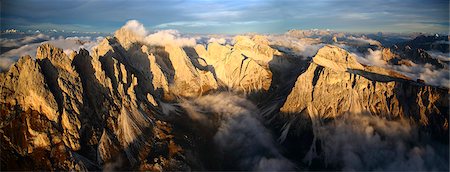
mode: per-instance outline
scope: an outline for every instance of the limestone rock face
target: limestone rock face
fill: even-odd
[[[10,78],[5,78],[5,82],[2,85],[2,90],[1,95],[11,97],[5,99],[5,104],[14,105],[18,105],[25,110],[29,109],[37,111],[46,116],[48,120],[59,123],[60,122],[63,129],[64,137],[62,138],[66,146],[70,147],[73,151],[80,149],[79,139],[80,139],[79,131],[81,127],[79,119],[80,111],[83,102],[82,95],[82,88],[79,76],[71,65],[71,60],[63,51],[48,44],[45,44],[38,47],[36,58],[37,62],[28,57],[22,58],[17,65],[13,66],[9,73]],[[19,100],[16,102],[7,99],[14,99]]]
[[[390,48],[382,48],[382,60],[383,60],[387,62],[388,62],[396,58],[397,58],[398,54],[397,56],[395,53],[394,54]]]
[[[2,98],[1,106],[2,124],[0,129],[2,134],[2,152],[6,150],[17,150],[20,155],[28,158],[37,156],[42,158],[29,161],[14,156],[7,160],[15,163],[24,164],[13,168],[20,169],[32,169],[28,165],[37,166],[41,169],[76,169],[80,170],[83,166],[78,163],[72,152],[80,149],[80,132],[81,124],[79,120],[79,116],[81,111],[82,97],[82,87],[79,81],[78,75],[71,65],[71,60],[62,50],[47,44],[39,46],[37,53],[37,60],[33,60],[28,56],[22,57],[2,78],[1,89],[0,94]]]
[[[144,45],[144,46],[141,47],[143,52],[147,53],[147,57],[150,63],[150,70],[153,77],[152,79],[152,83],[155,90],[162,90],[158,93],[154,93],[157,94],[162,94],[166,95],[169,94],[169,84],[167,79],[160,65],[158,64],[155,56],[148,47]]]
[[[194,66],[191,60],[183,50],[182,48],[174,46],[168,45],[165,47],[165,51],[168,52],[170,62],[173,68],[174,72],[171,88],[170,87],[171,91],[178,95],[186,97],[192,97],[201,95],[201,93],[206,92],[213,89],[217,89],[217,84],[214,77],[210,71],[202,71]]]
[[[320,49],[319,50],[315,57],[313,58],[313,62],[319,65],[338,71],[346,71],[349,69],[355,69],[360,70],[364,69],[364,65],[363,67],[358,61],[357,63],[356,57],[353,56],[343,49],[339,48],[335,46],[327,45]]]
[[[236,44],[232,47],[224,46],[217,43],[212,43],[208,44],[206,53],[200,45],[196,47],[197,52],[200,52],[199,56],[205,60],[207,64],[211,66],[218,82],[222,85],[232,89],[248,92],[255,90],[268,90],[272,81],[272,73],[269,69],[269,64],[275,55],[281,55],[281,53],[273,49],[269,46],[266,38],[260,36],[256,36],[252,39],[242,36],[235,37]]]
[[[434,131],[440,135],[448,134],[448,90],[425,85],[409,80],[401,75],[398,75],[385,69],[361,66],[350,56],[343,50],[337,47],[326,46],[319,51],[306,71],[298,77],[294,87],[288,97],[281,110],[282,113],[293,114],[307,114],[314,119],[319,119],[336,118],[347,113],[367,113],[384,117],[388,119],[397,119],[401,118],[412,119],[425,128]]]
[[[0,93],[2,97],[0,100],[2,103],[21,106],[24,109],[32,109],[46,115],[47,120],[58,122],[58,106],[54,96],[50,90],[48,85],[45,79],[40,66],[29,56],[25,56],[20,58],[17,63],[13,65],[7,73],[2,77]]]
[[[0,73],[0,160],[2,169],[11,170],[111,170],[173,171],[184,170],[212,170],[223,168],[220,164],[229,158],[244,159],[242,167],[253,166],[256,161],[258,166],[265,169],[281,160],[290,166],[288,159],[300,160],[298,152],[303,155],[314,135],[307,132],[298,134],[299,127],[309,128],[315,122],[326,122],[330,119],[338,119],[344,115],[365,113],[380,116],[385,120],[410,119],[424,130],[440,138],[448,138],[448,112],[449,104],[448,89],[437,88],[413,81],[400,73],[380,67],[361,65],[352,54],[339,47],[328,45],[319,50],[311,62],[307,62],[293,54],[282,53],[271,47],[265,36],[236,36],[234,45],[221,45],[217,43],[184,47],[167,44],[160,46],[145,44],[141,35],[123,27],[111,37],[106,38],[90,51],[83,49],[68,55],[61,49],[49,44],[43,44],[37,48],[36,60],[28,56],[21,57],[7,72]],[[278,151],[274,143],[265,123],[275,133],[280,130],[280,140],[295,140],[291,144],[295,147],[293,157],[284,157],[284,152]],[[392,61],[400,57],[388,49],[383,49],[383,60]],[[290,31],[302,37],[311,34],[323,34],[310,32]],[[227,162],[226,167],[235,167],[234,161]],[[235,150],[243,150],[238,154],[228,155]],[[259,145],[253,145],[251,138],[255,138]],[[257,101],[257,107],[249,101]],[[243,149],[239,142],[245,142]],[[244,96],[234,96],[235,92]],[[216,93],[221,91],[234,93]]]
[[[126,28],[121,28],[114,33],[114,37],[117,38],[118,42],[126,49],[129,49],[132,45],[133,43],[137,43],[141,41],[144,35],[139,35],[131,30],[130,30]]]
[[[387,62],[394,65],[405,65],[411,66],[411,62],[417,64],[422,64],[424,65],[428,63],[439,69],[448,69],[448,63],[435,58],[430,55],[426,50],[431,50],[435,51],[437,49],[431,48],[433,44],[434,45],[441,47],[438,42],[434,43],[428,42],[427,41],[423,42],[415,42],[414,40],[411,42],[407,42],[397,45],[395,45],[390,49],[394,57]],[[448,46],[446,45],[442,48],[438,48],[438,50],[448,54]],[[384,58],[385,51],[383,51],[383,60]]]
[[[281,55],[281,53],[274,49],[273,49],[269,46],[269,42],[266,37],[258,35],[256,35],[251,38],[244,36],[239,36],[235,37],[235,42],[233,49],[240,51],[244,56],[249,57],[256,61],[257,62],[262,65],[269,63],[273,58],[274,55]]]
[[[146,45],[140,41],[137,35],[124,27],[116,32],[114,38],[108,38],[99,45],[96,50],[99,59],[108,58],[113,58],[117,60],[130,68],[130,72],[135,74],[138,79],[140,91],[144,93],[151,93],[157,97],[163,97],[168,100],[172,99],[173,95],[188,97],[195,97],[211,90],[217,89],[218,86],[213,74],[207,69],[201,69],[193,63],[192,55],[188,56],[184,48],[169,44],[164,47],[151,45]]]
[[[66,136],[64,142],[74,150],[81,149],[78,140],[80,139],[79,132],[81,125],[79,120],[80,112],[83,102],[83,90],[78,73],[75,70],[71,63],[73,59],[74,55],[70,58],[60,49],[48,44],[44,44],[39,46],[37,50],[36,58],[38,62],[42,67],[44,75],[49,83],[50,89],[55,96],[59,107],[59,112],[61,115],[61,123],[64,130],[64,136]]]
[[[139,46],[138,51],[134,52],[135,45],[129,46],[130,53],[112,39],[104,41],[94,50],[93,57],[84,48],[78,52],[68,56],[60,49],[47,44],[41,45],[37,51],[36,60],[32,60],[29,56],[23,57],[6,73],[1,75],[0,95],[2,98],[0,104],[2,124],[0,127],[2,143],[1,150],[11,152],[7,154],[2,153],[2,165],[20,163],[24,166],[16,166],[6,165],[12,169],[19,169],[76,170],[87,169],[100,170],[103,165],[119,161],[134,168],[146,167],[151,165],[160,167],[160,170],[178,165],[177,169],[186,169],[182,161],[172,158],[181,154],[181,149],[177,147],[172,138],[154,139],[162,127],[165,133],[169,135],[171,126],[166,123],[156,126],[152,125],[160,119],[155,119],[152,111],[161,99],[148,85],[152,85],[152,79],[160,77],[158,88],[167,89],[168,85],[156,63],[155,57],[143,52],[147,47]],[[151,151],[155,145],[168,147],[169,144],[176,149],[167,154],[163,151],[155,153]],[[151,155],[160,158],[163,162],[154,162],[144,163],[144,159]],[[153,72],[160,74],[155,77],[149,74]],[[3,161],[6,156],[11,156],[7,160]]]

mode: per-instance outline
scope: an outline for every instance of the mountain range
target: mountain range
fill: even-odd
[[[291,30],[287,34],[294,36],[288,39],[306,39],[310,42],[323,41],[314,45],[320,46],[316,52],[305,54],[302,48],[288,47],[294,44],[273,45],[266,35],[246,35],[234,36],[232,44],[214,42],[192,45],[174,44],[168,41],[152,44],[140,33],[127,27],[122,27],[112,36],[106,37],[90,50],[82,49],[68,54],[56,45],[44,43],[37,47],[35,58],[30,56],[22,56],[4,72],[0,73],[1,170],[131,170],[173,171],[184,170],[409,170],[448,170],[449,110],[448,83],[434,82],[402,72],[402,69],[431,65],[432,69],[448,70],[448,62],[433,57],[427,53],[433,49],[448,54],[448,37],[423,36],[385,48],[380,42],[367,42],[362,45],[360,39],[329,34],[325,32],[310,33]],[[376,62],[364,63],[360,56],[369,55],[380,53]],[[350,52],[356,46],[359,54]],[[328,37],[311,38],[314,34]]]

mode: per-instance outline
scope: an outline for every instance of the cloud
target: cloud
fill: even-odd
[[[324,158],[325,166],[341,167],[345,171],[383,171],[387,170],[392,171],[430,171],[428,170],[448,171],[448,146],[433,142],[420,137],[418,129],[407,120],[403,120],[391,121],[370,115],[360,114],[348,114],[333,121],[325,124],[319,124],[314,128],[314,132],[316,139],[320,140],[322,152],[309,152],[309,154],[319,154],[315,156]],[[312,156],[307,156],[305,161],[310,161]]]
[[[75,40],[86,41],[90,41],[93,39],[89,36],[73,36],[71,37],[67,37],[64,39],[69,40]]]
[[[265,128],[261,121],[258,109],[250,101],[230,93],[221,93],[204,96],[191,101],[186,101],[180,104],[187,112],[189,117],[195,121],[199,122],[205,126],[204,130],[209,131],[215,131],[213,138],[213,142],[218,148],[218,153],[223,157],[222,161],[226,168],[244,170],[267,170],[271,171],[278,170],[293,170],[294,167],[292,163],[281,155],[276,146],[272,136],[269,130]]]
[[[353,53],[352,55],[354,55],[360,63],[372,66],[378,66],[382,67],[388,64],[387,63],[387,62],[382,59],[382,54],[381,50],[376,50],[368,49],[368,54],[364,57]]]
[[[222,26],[225,24],[220,22],[206,21],[179,21],[175,22],[163,23],[155,26],[155,28],[162,28],[179,27],[177,26],[186,27],[199,27],[216,26]]]
[[[196,45],[196,41],[194,38],[182,37],[180,33],[176,30],[162,30],[160,31],[156,31],[158,32],[145,36],[144,40],[147,44],[156,45],[165,45],[169,44],[179,46],[194,46]]]
[[[387,61],[382,60],[382,52],[379,50],[374,50],[368,49],[369,53],[365,56],[357,53],[352,53],[357,59],[360,63],[373,66],[376,66],[397,71],[414,80],[421,79],[427,84],[435,86],[440,86],[450,88],[450,74],[447,67],[440,69],[428,63],[424,64],[416,64],[410,61],[410,65],[400,64],[402,65],[390,65],[385,62]],[[436,53],[431,56],[436,58],[436,56],[441,54]],[[448,57],[442,56],[437,58],[448,59]]]
[[[301,39],[293,37],[288,34],[283,34],[285,35],[269,35],[268,38],[270,42],[271,45],[275,45],[280,50],[287,52],[293,53],[301,56],[305,58],[311,57],[315,55],[319,49],[323,47],[326,44],[321,43],[321,41],[316,39],[307,38],[303,38]]]
[[[345,19],[356,20],[367,20],[371,19],[370,14],[366,13],[345,13],[341,15],[341,18]]]
[[[443,53],[439,51],[427,51],[428,54],[434,58],[442,61],[447,63],[447,65],[449,61],[450,63],[450,54],[448,53]],[[436,41],[439,42],[441,41]],[[447,43],[448,45],[448,40]]]
[[[169,44],[182,47],[183,46],[195,46],[196,42],[195,38],[182,36],[177,30],[160,30],[153,33],[151,33],[145,28],[143,24],[136,20],[130,20],[120,29],[125,29],[132,32],[136,35],[136,39],[140,42],[151,45],[159,45],[164,46]]]
[[[0,41],[1,47],[19,47],[24,45],[27,44],[41,42],[45,41],[50,39],[51,38],[47,35],[39,33],[39,34],[32,35],[23,37],[24,38],[10,39],[4,38],[0,38]]]
[[[227,41],[225,38],[215,38],[213,37],[209,39],[208,42],[209,43],[213,43],[214,42],[219,44],[224,45],[228,42]]]
[[[17,59],[4,58],[0,58],[0,72],[8,70],[11,65],[17,61]]]
[[[146,29],[143,24],[136,20],[131,20],[127,21],[125,25],[121,27],[132,31],[139,36],[143,37],[147,35],[148,31]]]
[[[399,72],[413,79],[420,79],[424,81],[428,84],[430,85],[446,87],[446,88],[450,88],[450,74],[448,70],[448,68],[440,69],[435,68],[433,65],[427,63],[425,64],[416,64],[412,62],[411,61],[411,66],[401,65],[397,65],[389,66],[390,68]]]
[[[68,38],[59,37],[59,38],[41,42],[35,43],[31,43],[24,45],[20,46],[19,48],[13,49],[4,53],[0,55],[0,71],[8,70],[11,65],[18,60],[21,56],[29,55],[34,58],[36,54],[37,47],[44,43],[48,43],[62,49],[69,56],[73,51],[77,51],[82,48],[87,49],[85,50],[91,51],[92,48],[97,45],[99,40],[97,38],[93,39],[90,37],[66,37]],[[50,36],[38,36],[47,38]],[[25,40],[21,39],[19,40]],[[27,39],[30,40],[32,39]]]
[[[195,35],[195,34],[189,37],[195,38],[197,44],[201,44],[206,45],[209,43],[215,42],[220,44],[223,45],[230,44],[228,45],[233,45],[234,43],[234,39],[235,35],[216,34],[208,35]]]
[[[59,27],[60,29],[71,30],[75,29],[112,31],[118,23],[135,17],[149,26],[154,26],[183,21],[205,21],[218,23],[248,21],[283,20],[282,24],[275,26],[268,23],[259,28],[257,24],[250,25],[252,31],[263,31],[269,27],[273,27],[276,32],[291,29],[295,27],[312,28],[320,26],[325,28],[340,29],[352,29],[360,31],[407,31],[411,30],[421,32],[437,31],[448,32],[448,1],[411,1],[406,4],[399,0],[387,1],[375,0],[370,2],[353,0],[343,1],[322,1],[312,2],[304,0],[298,1],[223,1],[219,3],[215,1],[143,1],[137,2],[113,1],[76,1],[59,4],[54,0],[28,1],[16,1],[5,2],[2,20],[5,17],[4,26],[8,28],[41,29],[53,29]],[[221,31],[226,32],[234,31],[230,29],[224,29],[208,25],[202,28],[194,28],[217,33]],[[403,25],[394,25],[405,21],[426,27],[407,28],[415,24]],[[303,17],[301,22],[297,22],[299,17]],[[434,25],[427,24],[422,22],[430,22]],[[179,27],[183,31],[187,28]],[[80,26],[71,23],[76,23]]]
[[[380,42],[369,38],[363,37],[356,37],[350,36],[345,38],[347,39],[348,43],[352,43],[357,45],[360,46],[368,44],[369,45],[376,45],[381,46],[381,43]],[[351,41],[348,41],[349,40]]]

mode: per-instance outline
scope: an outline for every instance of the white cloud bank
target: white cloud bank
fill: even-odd
[[[214,42],[219,44],[224,45],[228,42],[227,41],[225,38],[215,38],[213,37],[209,39],[208,42],[209,43],[213,43]]]
[[[345,38],[351,43],[353,43],[357,45],[367,45],[365,44],[374,45],[381,46],[381,43],[378,41],[365,37],[358,37],[350,36]]]
[[[283,34],[285,35],[269,35],[268,39],[269,39],[271,45],[273,45],[278,46],[278,50],[279,49],[286,52],[291,52],[304,58],[306,58],[314,56],[320,48],[322,48],[325,44],[321,43],[321,41],[316,39],[307,38],[303,38],[301,39],[293,37],[288,34]]]
[[[450,54],[448,53],[444,53],[437,51],[427,51],[427,52],[430,56],[434,58],[442,61],[447,63],[447,65],[450,61]]]
[[[374,66],[378,66],[383,67],[388,64],[387,63],[387,62],[382,59],[382,53],[380,50],[376,50],[368,49],[369,54],[364,57],[362,57],[359,55],[353,53],[352,55],[356,56],[358,61],[363,64]]]
[[[368,49],[369,54],[365,55],[352,54],[357,57],[358,62],[363,64],[385,68],[397,71],[415,80],[420,79],[424,81],[427,84],[435,86],[440,86],[450,88],[450,74],[447,67],[443,68],[444,69],[439,69],[428,63],[424,64],[417,64],[410,62],[411,66],[403,65],[405,64],[399,65],[390,65],[385,62],[382,58],[382,52],[379,50],[374,50]],[[436,57],[436,55],[434,54],[431,56]],[[440,57],[443,58],[448,58],[446,57]]]
[[[14,39],[0,38],[0,43],[2,47],[19,47],[27,44],[41,42],[45,41],[50,40],[50,37],[47,35],[39,33],[39,34],[34,35],[26,36],[22,38]]]
[[[438,171],[448,171],[448,146],[438,143],[434,143],[421,137],[417,128],[411,124],[408,120],[391,121],[370,115],[358,114],[349,114],[347,115],[328,123],[315,126],[315,137],[321,141],[322,152],[317,155],[318,152],[311,151],[310,154],[316,154],[315,157],[320,157],[324,158],[326,164],[341,167],[345,171]],[[308,156],[305,160],[307,162],[311,160]]]
[[[143,24],[136,20],[130,20],[121,28],[125,28],[125,29],[133,31],[136,35],[142,37],[146,36],[148,32],[144,26]]]
[[[193,38],[182,37],[180,33],[176,30],[161,30],[147,36],[144,39],[146,43],[154,45],[166,45],[168,44],[180,46],[195,46],[197,41]]]
[[[226,167],[233,169],[259,171],[279,171],[294,170],[294,165],[279,152],[274,139],[269,130],[265,128],[260,118],[258,109],[250,101],[230,93],[221,93],[219,94],[207,95],[191,101],[185,101],[180,105],[187,111],[187,115],[194,121],[199,122],[205,126],[204,131],[216,131],[212,139],[218,149],[218,153],[223,157],[221,160]]]
[[[154,32],[156,33],[151,33],[145,28],[143,24],[136,20],[130,20],[121,28],[127,29],[134,32],[141,40],[140,41],[147,44],[152,45],[160,45],[162,46],[170,44],[170,45],[183,46],[194,46],[196,45],[196,41],[194,38],[182,36],[177,30],[161,30]]]
[[[10,66],[18,60],[21,56],[29,55],[34,58],[36,54],[37,49],[41,44],[48,43],[64,50],[64,52],[69,56],[71,52],[80,50],[82,48],[91,51],[92,48],[98,44],[100,38],[93,39],[90,37],[70,37],[64,38],[60,37],[60,38],[42,42],[36,43],[31,43],[18,47],[20,48],[13,49],[4,53],[0,55],[0,71],[8,70]],[[48,36],[38,36],[43,37],[48,38]],[[42,33],[38,35],[43,35]]]

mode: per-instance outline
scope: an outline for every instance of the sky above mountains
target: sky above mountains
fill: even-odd
[[[271,33],[282,33],[290,29],[329,29],[338,31],[359,32],[411,32],[448,33],[449,23],[449,0],[372,0],[368,1],[354,0],[316,0],[312,1],[300,0],[242,0],[238,1],[224,0],[135,0],[7,0],[1,2],[1,30],[11,29],[28,30],[53,30],[112,32],[120,27],[127,21],[133,19],[139,20],[148,28],[153,30],[174,29],[187,33],[227,33],[231,34],[248,32]]]

